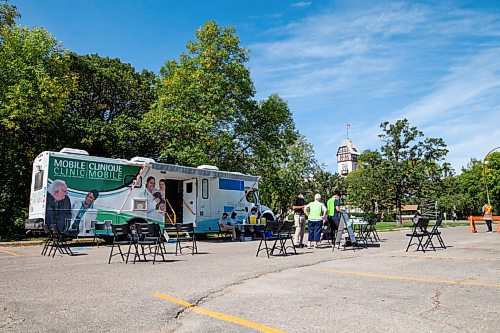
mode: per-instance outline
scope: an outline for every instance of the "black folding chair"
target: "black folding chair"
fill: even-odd
[[[97,241],[97,237],[101,238],[105,237],[109,235],[107,225],[103,222],[97,222],[97,220],[94,224],[93,231],[94,237],[93,241],[93,245],[99,247],[99,243]]]
[[[279,229],[277,233],[278,239],[280,246],[279,250],[282,255],[287,256],[288,254],[286,250],[286,249],[290,248],[293,250],[294,254],[297,254],[293,240],[292,230],[293,230],[294,225],[294,221],[284,221]],[[272,255],[277,244],[276,240],[274,246],[273,244],[273,249],[271,252]],[[286,245],[287,240],[291,240],[291,245]]]
[[[136,247],[136,251],[134,257],[134,264],[139,256],[140,261],[139,247],[141,248],[144,261],[147,261],[146,257],[145,246],[148,246],[149,252],[147,255],[153,255],[153,266],[155,263],[157,254],[161,254],[163,261],[165,261],[163,247],[163,237],[161,233],[159,223],[154,223],[140,224],[136,223],[137,235]],[[150,247],[154,246],[154,254]]]
[[[430,234],[427,229],[429,222],[429,218],[419,217],[417,221],[414,225],[411,233],[405,235],[411,237],[406,250],[407,253],[410,246],[418,244],[416,251],[423,251],[425,254],[425,248],[427,248],[430,244],[435,252],[435,249],[431,239]],[[415,237],[419,243],[411,243]],[[427,240],[424,242],[424,238]]]
[[[43,228],[44,226],[44,231],[46,235],[47,238],[45,242],[42,250],[41,255],[46,255],[49,247],[52,249],[54,241],[54,238],[52,233],[48,225],[44,223]],[[50,257],[50,252],[49,255]]]
[[[113,234],[113,240],[109,258],[108,263],[109,265],[113,256],[120,255],[122,259],[125,263],[128,263],[129,256],[131,248],[133,244],[132,234],[131,236],[130,228],[128,224],[122,224],[118,225],[112,224],[111,227]],[[127,255],[125,261],[124,254],[121,249],[121,245],[128,245]],[[114,254],[113,253],[115,246],[118,248],[119,252]]]
[[[52,257],[54,257],[56,252],[57,251],[58,251],[62,254],[67,254],[72,256],[73,254],[68,242],[71,238],[65,234],[61,232],[57,224],[53,224],[49,226],[49,230],[51,231],[52,237],[53,240],[51,249],[49,251],[49,257],[52,250],[53,248],[54,250]]]
[[[176,242],[176,256],[178,252],[182,255],[182,249],[186,248],[191,249],[191,254],[193,255],[198,252],[195,231],[194,233],[194,228],[193,223],[188,223],[186,224],[180,223],[175,224],[177,233]],[[182,246],[182,242],[192,243],[190,245],[186,245]]]
[[[264,231],[262,233],[262,237],[259,243],[259,246],[256,254],[256,258],[259,255],[260,251],[266,251],[267,257],[270,258],[270,255],[274,250],[276,243],[279,239],[279,235],[278,233],[281,227],[281,223],[277,221],[267,221]],[[274,242],[273,246],[269,248],[268,241]],[[261,246],[264,242],[264,247]]]
[[[442,218],[438,218],[435,224],[432,229],[429,233],[429,237],[424,246],[426,249],[432,241],[433,235],[434,237],[435,235],[438,240],[439,244],[439,248],[443,248],[446,249],[446,246],[442,238],[441,233],[439,230],[441,226],[442,222]]]
[[[377,220],[374,218],[370,219],[369,219],[367,228],[366,229],[367,234],[367,238],[369,238],[372,243],[376,241],[380,241],[380,238],[376,229]]]

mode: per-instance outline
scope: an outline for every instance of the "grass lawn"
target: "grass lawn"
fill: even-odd
[[[398,227],[396,226],[396,222],[378,222],[376,225],[377,231],[383,232],[384,231],[390,231],[399,230],[403,228],[410,228],[414,225],[413,224],[412,222],[404,222],[402,227]],[[469,226],[469,222],[467,221],[459,221],[455,222],[451,221],[444,221],[441,226],[441,227],[445,228],[450,227],[465,226]],[[431,221],[428,225],[433,226],[435,222],[435,221]],[[481,224],[481,222],[476,222],[476,225]]]

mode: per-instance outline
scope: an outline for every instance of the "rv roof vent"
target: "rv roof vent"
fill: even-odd
[[[210,165],[201,165],[196,168],[201,169],[209,170],[216,171],[220,170],[218,168],[218,167]]]
[[[88,156],[90,154],[87,151],[79,149],[69,148],[64,148],[60,150],[60,153],[72,154],[79,155],[84,155]]]
[[[133,157],[130,161],[132,162],[141,163],[155,163],[155,160],[151,158],[144,157],[140,157],[136,156],[137,157]]]

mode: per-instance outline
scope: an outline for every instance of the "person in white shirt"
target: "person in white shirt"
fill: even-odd
[[[237,240],[236,231],[236,227],[228,225],[230,222],[228,219],[228,213],[224,212],[222,215],[221,219],[219,221],[219,226],[221,231],[225,231],[233,233],[232,234],[232,240],[235,241]]]

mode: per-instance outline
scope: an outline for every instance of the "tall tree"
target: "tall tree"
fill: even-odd
[[[401,224],[401,207],[404,201],[409,202],[417,200],[422,197],[421,192],[427,188],[423,184],[430,185],[437,176],[436,171],[436,162],[443,160],[448,151],[444,142],[441,138],[427,138],[423,141],[418,141],[424,134],[415,127],[410,125],[407,119],[398,120],[393,124],[384,121],[380,126],[383,132],[379,137],[386,143],[381,148],[381,152],[387,163],[384,163],[384,175],[385,181],[389,188],[396,211],[398,224]]]
[[[188,165],[197,165],[207,163],[215,163],[221,166],[230,161],[234,165],[238,150],[236,136],[237,121],[241,115],[249,114],[258,107],[252,99],[255,93],[249,70],[244,66],[248,59],[248,51],[239,46],[239,39],[233,27],[220,27],[213,21],[209,21],[196,31],[197,40],[189,42],[187,46],[187,53],[181,54],[179,62],[173,60],[167,61],[160,71],[160,80],[156,86],[158,98],[152,111],[146,115],[146,123],[161,148],[160,152],[170,162]]]
[[[55,39],[43,28],[22,28],[15,26],[0,29],[0,130],[3,134],[0,138],[0,148],[3,154],[0,164],[3,174],[3,187],[9,190],[0,192],[0,235],[10,234],[14,227],[13,222],[20,225],[26,217],[31,179],[31,164],[37,154],[49,147],[53,139],[50,135],[52,129],[58,128],[61,122],[61,116],[68,96],[73,87],[73,79],[69,71],[66,53]]]

